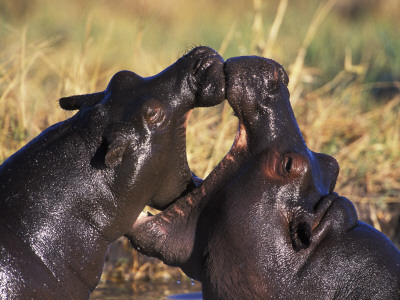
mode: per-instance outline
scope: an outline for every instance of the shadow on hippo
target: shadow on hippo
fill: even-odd
[[[225,66],[227,98],[239,120],[239,129],[231,150],[198,188],[178,200],[157,216],[140,216],[128,237],[133,245],[145,254],[158,257],[168,264],[181,267],[188,276],[201,281],[204,299],[400,299],[400,252],[383,234],[363,222],[358,221],[357,214],[351,202],[333,192],[339,170],[337,162],[330,156],[313,152],[308,149],[300,132],[289,102],[288,79],[282,67],[274,61],[256,57],[240,57],[227,60]]]
[[[143,78],[132,72],[124,71],[115,74],[105,91],[93,94],[60,98],[60,107],[69,110],[79,110],[74,116],[47,129],[4,162],[0,168],[0,299],[86,299],[99,281],[104,260],[110,243],[128,231],[146,204],[161,209],[194,186],[186,158],[186,124],[189,113],[194,107],[215,105],[223,101],[225,94],[224,87],[223,60],[214,50],[199,46],[181,58],[177,62],[153,77]]]

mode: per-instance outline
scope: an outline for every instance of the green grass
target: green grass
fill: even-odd
[[[59,109],[56,99],[60,97],[103,90],[114,73],[122,69],[129,69],[143,76],[153,75],[164,69],[195,45],[207,45],[219,51],[225,59],[233,56],[266,54],[281,63],[289,73],[292,104],[300,127],[311,150],[331,154],[338,160],[341,170],[336,190],[356,202],[370,205],[374,225],[380,229],[380,223],[388,219],[387,204],[400,202],[400,95],[394,93],[384,94],[391,88],[400,87],[400,6],[397,0],[376,1],[378,6],[363,10],[355,17],[349,17],[332,4],[350,1],[286,1],[270,1],[224,1],[164,0],[102,1],[0,0],[0,162],[5,159],[48,126],[72,115]],[[227,103],[214,108],[198,109],[192,114],[188,128],[188,156],[191,167],[199,176],[206,176],[230,148],[238,124]],[[279,21],[278,6],[281,13]]]

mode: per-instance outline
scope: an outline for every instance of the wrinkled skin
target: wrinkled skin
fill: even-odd
[[[201,281],[204,299],[400,299],[400,253],[384,235],[368,225],[358,221],[356,212],[351,202],[333,192],[339,170],[337,162],[330,156],[310,151],[303,140],[290,105],[287,87],[288,79],[282,67],[273,61],[256,57],[240,57],[227,60],[225,64],[227,98],[239,120],[239,128],[232,149],[201,185],[187,195],[182,197],[160,214],[153,216],[143,216],[138,219],[128,237],[133,245],[146,254],[158,257],[168,264],[181,267],[187,275]]]
[[[210,48],[198,47],[159,74],[148,78],[143,78],[132,72],[124,71],[115,74],[104,92],[60,99],[60,107],[69,110],[80,110],[74,117],[50,127],[3,163],[0,167],[0,299],[87,299],[99,280],[108,246],[111,242],[128,231],[145,205],[162,208],[194,186],[186,158],[186,123],[189,113],[194,107],[215,105],[223,101],[225,96],[225,83],[222,58]]]

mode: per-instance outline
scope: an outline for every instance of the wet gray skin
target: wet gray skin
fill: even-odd
[[[383,234],[358,219],[353,205],[349,200],[333,192],[339,169],[337,162],[328,155],[314,153],[308,149],[302,137],[289,102],[288,78],[282,67],[274,61],[258,57],[240,57],[229,59],[225,64],[227,98],[239,120],[239,128],[232,149],[204,181],[192,192],[178,200],[160,214],[153,216],[143,216],[138,219],[128,236],[133,246],[146,254],[160,258],[169,265],[178,266],[189,276],[202,282],[204,299],[400,299],[400,252]]]
[[[161,73],[152,77],[143,78],[132,72],[124,71],[115,74],[105,91],[93,94],[60,98],[60,107],[69,110],[79,110],[76,115],[47,129],[4,162],[0,167],[0,299],[87,299],[99,281],[105,256],[112,241],[129,231],[136,218],[146,205],[162,208],[194,186],[186,158],[186,124],[189,113],[194,107],[216,105],[225,99],[225,83],[222,58],[212,49],[198,46]]]

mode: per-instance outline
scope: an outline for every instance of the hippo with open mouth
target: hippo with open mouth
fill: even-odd
[[[122,71],[114,75],[105,91],[93,94],[68,97],[60,99],[60,107],[69,110],[80,110],[73,117],[50,127],[0,165],[0,299],[87,299],[99,281],[104,260],[110,243],[130,230],[137,217],[147,204],[161,209],[194,186],[186,157],[186,124],[189,113],[194,107],[216,105],[225,99],[225,82],[222,58],[212,49],[198,46],[159,74],[148,78],[143,78],[132,72]]]
[[[226,88],[226,97],[239,120],[239,128],[231,150],[203,182],[190,193],[180,198],[158,215],[140,216],[127,236],[133,246],[145,254],[158,257],[168,264],[180,267],[189,277],[202,281],[203,299],[400,299],[400,252],[384,235],[370,226],[358,220],[355,208],[349,200],[336,194],[334,190],[339,168],[335,159],[327,155],[315,153],[308,149],[300,132],[289,101],[288,78],[283,68],[274,61],[258,57],[239,57],[227,60],[225,64]]]

